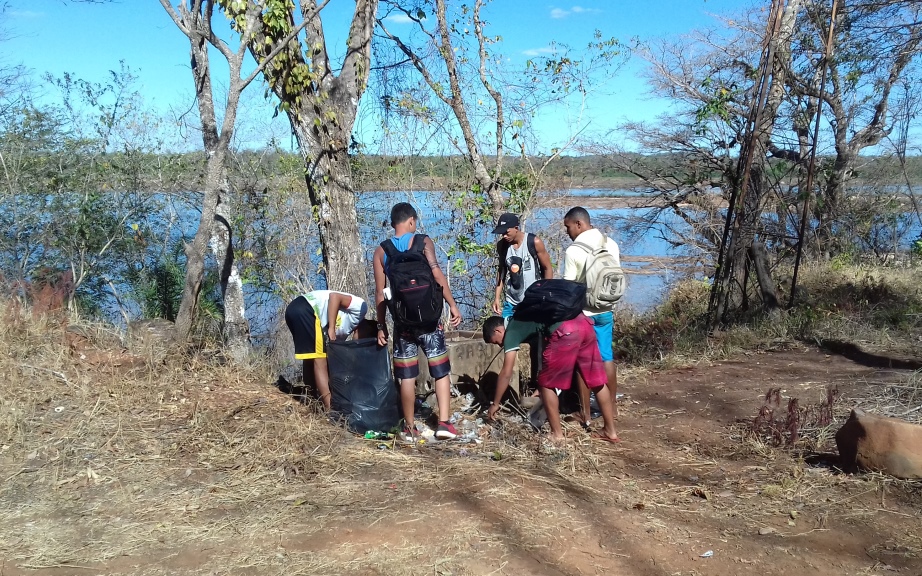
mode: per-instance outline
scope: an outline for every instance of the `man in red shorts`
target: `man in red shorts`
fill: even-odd
[[[553,441],[563,441],[558,399],[556,390],[568,390],[577,371],[584,379],[589,389],[595,392],[603,418],[604,426],[600,432],[594,433],[592,437],[611,442],[620,442],[614,426],[613,409],[609,391],[606,386],[607,376],[597,344],[593,325],[585,315],[580,314],[575,318],[550,325],[519,320],[513,317],[505,328],[502,316],[494,316],[487,319],[483,327],[483,337],[485,342],[503,346],[504,353],[503,365],[498,378],[496,391],[488,411],[488,418],[492,420],[499,409],[502,398],[509,386],[518,350],[522,342],[535,335],[543,336],[545,343],[542,366],[537,378],[540,395],[546,411]]]

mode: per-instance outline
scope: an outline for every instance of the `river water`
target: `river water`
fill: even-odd
[[[537,199],[535,208],[523,215],[522,229],[538,234],[548,247],[555,269],[559,270],[563,252],[570,242],[564,231],[562,220],[568,209],[584,203],[591,216],[593,224],[619,244],[623,268],[628,275],[628,288],[620,306],[643,313],[661,301],[671,283],[685,276],[703,277],[709,274],[708,260],[691,247],[676,243],[677,233],[688,232],[688,225],[671,211],[661,211],[655,221],[650,221],[650,208],[624,208],[624,198],[637,198],[637,191],[581,189],[548,194]],[[376,245],[392,235],[388,221],[391,207],[397,202],[408,201],[416,207],[420,215],[419,231],[431,236],[439,248],[439,257],[466,321],[464,327],[472,327],[492,298],[495,284],[495,259],[489,256],[466,256],[455,249],[461,237],[480,244],[492,243],[497,238],[491,234],[494,222],[467,223],[464,209],[444,192],[365,192],[356,196],[362,246],[368,262],[367,273],[371,279],[371,256]],[[256,339],[271,338],[280,325],[280,316],[287,302],[273,294],[275,289],[246,284],[247,311]],[[296,285],[323,289],[325,282],[316,272],[322,260],[314,238],[306,238],[298,245],[314,271],[302,272]],[[180,210],[172,215],[176,232],[191,238],[198,224],[198,214],[191,210]],[[906,244],[919,235],[918,225],[902,236]]]
[[[676,262],[694,260],[694,252],[686,247],[676,247],[668,242],[669,228],[686,230],[687,226],[671,213],[662,213],[660,221],[644,227],[642,231],[632,230],[647,210],[632,208],[593,208],[597,201],[587,206],[594,225],[617,242],[621,251],[622,265],[628,275],[628,289],[621,304],[642,311],[654,305],[661,299],[668,284],[680,274],[695,273],[686,266],[676,266]],[[465,234],[478,243],[494,242],[497,237],[491,233],[494,222],[468,226],[460,224],[460,212],[442,192],[419,192],[412,194],[389,192],[375,192],[360,195],[357,208],[362,216],[361,233],[370,254],[376,244],[391,235],[391,227],[382,225],[389,219],[390,208],[397,202],[408,201],[416,207],[420,215],[419,231],[446,245],[455,242],[458,234]],[[580,197],[595,196],[635,195],[628,191],[580,190],[580,196],[563,197],[558,194],[524,215],[521,228],[539,235],[548,247],[555,270],[559,270],[564,250],[570,243],[563,228],[563,217],[570,208],[579,205]],[[490,277],[484,292],[492,299],[493,285]]]

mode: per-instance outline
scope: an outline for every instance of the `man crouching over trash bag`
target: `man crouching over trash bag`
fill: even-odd
[[[497,316],[489,317],[483,325],[483,337],[485,342],[502,346],[504,351],[503,365],[498,378],[496,391],[488,411],[488,419],[494,419],[511,379],[518,349],[525,340],[534,336],[543,336],[545,344],[537,382],[551,430],[550,439],[555,443],[563,440],[557,390],[569,390],[576,373],[581,376],[590,390],[595,391],[605,426],[600,432],[593,433],[593,438],[615,443],[620,441],[614,426],[613,408],[607,384],[607,376],[596,341],[593,325],[582,312],[586,290],[584,285],[562,279],[543,279],[534,283],[528,288],[522,301],[517,307],[508,326],[504,326],[503,317]]]
[[[285,321],[293,337],[296,359],[303,360],[304,383],[307,387],[311,378],[325,409],[330,410],[331,397],[327,359],[327,341],[346,340],[351,334],[355,338],[366,338],[376,336],[376,326],[373,321],[364,319],[369,307],[361,297],[346,293],[327,290],[317,290],[296,297],[286,308]]]

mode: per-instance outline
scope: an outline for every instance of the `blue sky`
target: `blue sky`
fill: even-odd
[[[140,86],[147,101],[161,108],[189,106],[192,82],[188,69],[188,44],[156,0],[124,0],[103,4],[83,4],[58,0],[11,0],[2,25],[8,37],[1,47],[3,65],[22,64],[40,76],[47,72],[58,76],[67,71],[85,80],[102,81],[123,60],[138,74]],[[513,64],[542,53],[555,41],[581,47],[591,40],[594,29],[599,29],[604,37],[615,37],[624,42],[685,33],[694,28],[720,24],[713,15],[734,13],[748,4],[745,0],[582,0],[562,3],[525,0],[494,0],[483,14],[489,25],[488,33],[503,36],[499,49]],[[652,119],[665,108],[666,102],[648,99],[640,73],[642,63],[636,60],[598,89],[606,96],[595,99],[588,111],[594,129],[612,127],[620,120]],[[332,0],[324,12],[325,26],[334,46],[344,44],[336,39],[344,37],[353,1]],[[562,115],[551,111],[540,118],[537,127],[546,146],[554,146],[567,128],[561,125]],[[262,88],[254,88],[251,103],[261,99]],[[399,34],[400,22],[389,23]]]

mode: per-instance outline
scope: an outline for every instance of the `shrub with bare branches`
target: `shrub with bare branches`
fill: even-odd
[[[837,386],[827,386],[824,400],[817,404],[811,404],[801,407],[799,399],[794,397],[788,399],[786,409],[782,411],[781,388],[771,388],[766,392],[761,406],[749,429],[749,434],[759,440],[767,440],[776,446],[794,446],[798,441],[806,439],[810,433],[827,428],[832,422],[835,404],[839,397],[839,392]]]

